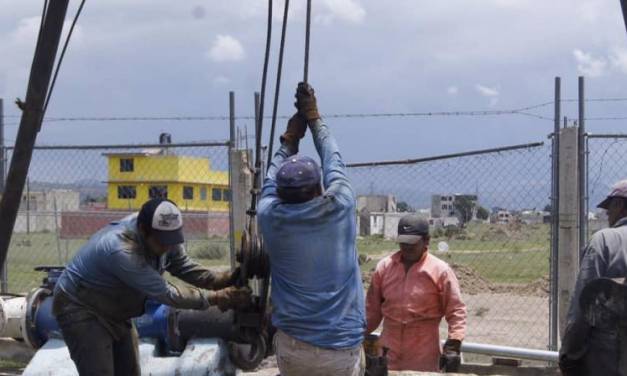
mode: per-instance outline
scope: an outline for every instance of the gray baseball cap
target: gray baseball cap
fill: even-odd
[[[627,199],[627,179],[618,182],[613,186],[611,190],[603,201],[596,206],[599,208],[605,209],[607,210],[612,199],[616,197],[621,198]]]
[[[424,236],[429,236],[429,224],[426,220],[415,215],[406,215],[400,219],[398,226],[398,233],[397,242],[407,244],[416,244]]]

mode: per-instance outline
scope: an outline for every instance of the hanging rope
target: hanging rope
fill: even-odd
[[[285,40],[289,6],[289,0],[285,0],[282,28],[280,44],[278,64],[273,108],[272,119],[269,144],[267,156],[267,168],[269,168],[272,160],[273,152],[273,147],[275,135],[275,131],[277,116],[278,105],[282,72],[282,67],[283,61]]]

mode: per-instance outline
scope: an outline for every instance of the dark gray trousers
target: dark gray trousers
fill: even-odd
[[[87,311],[79,309],[75,306],[70,308],[66,305],[57,316],[57,321],[59,325],[65,342],[78,371],[81,376],[120,376],[124,375],[137,376],[141,374],[139,363],[138,348],[138,337],[137,332],[133,326],[129,325],[124,329],[116,333],[116,339],[96,316]]]

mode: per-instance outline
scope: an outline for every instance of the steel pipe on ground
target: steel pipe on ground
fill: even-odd
[[[558,352],[554,351],[530,349],[495,345],[474,343],[470,342],[463,342],[461,349],[462,353],[470,353],[519,359],[553,362],[558,362]]]
[[[9,297],[0,298],[0,310],[2,313],[0,316],[0,337],[5,337],[23,340],[23,334],[22,329],[25,325],[26,306],[27,306],[26,298],[22,297],[17,297],[13,298]]]

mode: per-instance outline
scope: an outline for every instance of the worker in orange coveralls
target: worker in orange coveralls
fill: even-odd
[[[461,298],[459,283],[453,271],[448,264],[429,253],[428,248],[430,238],[428,222],[413,215],[406,215],[399,221],[398,234],[399,251],[379,261],[373,276],[366,298],[367,333],[375,331],[383,318],[383,330],[381,334],[381,345],[389,348],[388,356],[388,369],[393,370],[437,371],[453,372],[457,371],[461,362],[460,351],[466,328],[466,307]],[[439,340],[439,324],[444,316],[448,324],[448,339],[441,351]]]

